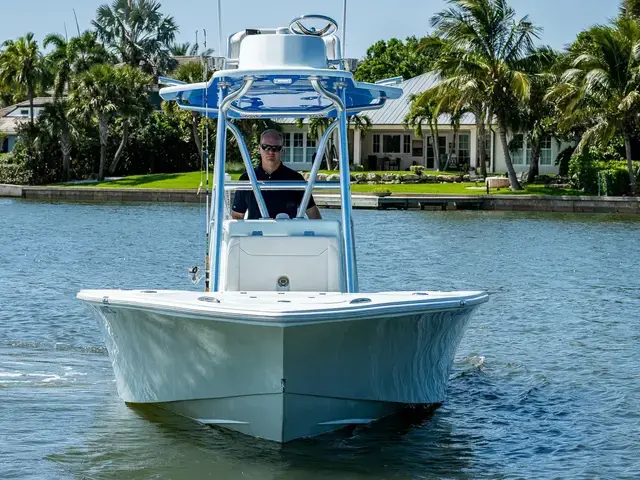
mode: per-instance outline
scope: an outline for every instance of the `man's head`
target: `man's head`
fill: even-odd
[[[271,163],[279,163],[284,150],[283,141],[283,137],[281,133],[274,129],[270,129],[263,132],[260,138],[260,145],[259,150],[262,160]]]

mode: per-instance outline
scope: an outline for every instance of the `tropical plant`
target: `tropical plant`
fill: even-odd
[[[428,51],[419,49],[421,40],[413,36],[407,38],[405,42],[395,38],[386,41],[380,40],[367,49],[365,58],[360,62],[355,73],[355,78],[360,81],[372,82],[391,77],[400,76],[406,79],[415,77],[428,71],[434,59]]]
[[[516,21],[515,11],[503,0],[447,0],[450,7],[435,15],[432,20],[436,35],[445,39],[449,43],[448,51],[443,53],[447,67],[442,69],[447,74],[449,87],[462,91],[471,83],[486,100],[489,111],[497,119],[498,129],[512,190],[522,190],[515,172],[509,151],[507,133],[512,130],[511,125],[514,113],[514,107],[529,97],[531,63],[529,58],[534,48],[533,41],[538,35],[539,29],[532,24],[526,16]]]
[[[70,92],[70,85],[73,77],[89,69],[92,65],[109,62],[110,58],[103,46],[97,42],[96,34],[90,31],[86,31],[80,35],[69,40],[60,34],[50,34],[45,37],[43,44],[45,48],[53,45],[53,49],[48,56],[54,75],[55,98],[59,98],[66,92]]]
[[[629,175],[629,190],[635,193],[635,177],[632,161],[631,142],[637,131],[640,112],[640,25],[634,18],[622,16],[609,25],[592,27],[588,32],[588,41],[582,41],[571,50],[571,67],[565,71],[560,82],[550,91],[548,98],[554,101],[561,115],[560,126],[567,129],[581,127],[584,132],[576,150],[578,154],[588,146],[597,146],[604,149],[617,134],[623,136]]]
[[[109,49],[116,53],[120,61],[134,67],[139,67],[154,77],[168,69],[171,54],[169,48],[173,44],[178,28],[173,17],[164,15],[160,12],[161,4],[154,0],[114,0],[111,6],[104,4],[97,9],[96,18],[92,23],[99,37]]]
[[[194,111],[188,112],[179,108],[175,102],[163,102],[163,109],[173,116],[181,115],[190,117],[191,125],[192,137],[194,141],[201,160],[204,161],[204,159],[201,135],[199,129],[201,123],[202,115]],[[175,79],[189,83],[195,83],[205,81],[205,74],[202,62],[189,62],[180,66],[174,71],[172,75]],[[208,76],[214,72],[207,72]]]
[[[69,104],[64,95],[70,91],[73,78],[81,72],[87,70],[91,66],[108,60],[108,54],[97,41],[94,32],[86,32],[69,40],[59,34],[50,34],[46,36],[43,44],[45,48],[51,45],[54,47],[48,57],[54,76],[54,104],[45,108],[46,120],[44,124],[49,126],[59,133],[59,142],[63,157],[63,180],[68,180],[70,175],[71,155],[72,148],[71,141],[71,136],[73,129],[72,122],[68,115]]]
[[[62,154],[63,180],[68,181],[70,177],[70,173],[72,145],[72,139],[74,128],[72,122],[70,122],[68,113],[69,109],[69,102],[65,99],[60,99],[46,106],[39,117],[38,125],[40,129],[46,129],[48,134],[53,138],[58,138],[59,142],[60,150]]]
[[[173,43],[169,48],[171,55],[176,56],[195,56],[199,55],[200,47],[197,43],[192,45],[190,42],[185,42],[183,43]],[[202,56],[208,56],[212,54],[214,50],[212,48],[208,48],[202,52]]]
[[[640,0],[622,0],[621,11],[622,15],[629,16],[638,19],[640,18]]]
[[[152,80],[148,75],[138,69],[127,67],[117,68],[115,78],[116,82],[115,101],[118,109],[118,113],[122,122],[122,136],[120,144],[109,167],[109,171],[112,175],[117,167],[124,148],[127,143],[132,120],[141,118],[152,111],[152,107],[148,100],[147,92]]]
[[[424,137],[422,125],[425,124],[429,127],[429,130],[435,165],[439,167],[438,144],[438,122],[439,118],[438,109],[438,104],[434,96],[428,94],[412,95],[410,97],[411,104],[409,112],[403,120],[403,123],[406,128],[413,128],[416,136],[420,138]]]
[[[4,49],[0,57],[0,84],[8,85],[16,90],[24,89],[30,105],[30,119],[32,125],[34,121],[34,98],[38,89],[44,89],[50,81],[50,73],[45,60],[39,49],[38,43],[34,38],[34,34],[30,32],[16,41],[8,40],[3,43]]]
[[[531,81],[530,94],[528,98],[518,106],[517,119],[513,124],[521,131],[526,132],[528,146],[532,149],[527,178],[527,183],[533,183],[539,172],[539,164],[542,148],[542,142],[551,135],[558,136],[556,118],[553,104],[546,97],[547,91],[556,84],[558,77],[556,70],[560,67],[558,54],[552,49],[547,46],[536,50],[529,59],[533,63],[538,63],[531,69],[538,73],[530,75]]]
[[[121,141],[110,167],[110,171],[114,172],[128,138],[130,119],[150,109],[146,93],[146,89],[152,80],[142,72],[127,66],[117,68],[109,64],[94,65],[89,71],[79,76],[74,86],[70,101],[72,106],[69,113],[86,119],[96,121],[98,126],[100,139],[100,161],[98,179],[103,181],[105,171],[106,155],[111,123],[119,114],[123,123],[123,132]]]

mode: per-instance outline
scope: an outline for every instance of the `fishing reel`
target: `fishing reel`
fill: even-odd
[[[202,278],[200,274],[200,270],[198,266],[193,266],[188,269],[188,273],[190,277],[192,284],[198,284]]]

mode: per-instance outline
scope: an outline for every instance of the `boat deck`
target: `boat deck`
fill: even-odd
[[[415,291],[405,292],[354,293],[324,292],[240,292],[234,291],[211,293],[188,291],[160,290],[84,290],[78,293],[78,298],[92,304],[179,313],[187,315],[208,316],[227,319],[246,320],[265,322],[293,319],[299,322],[309,321],[371,317],[379,315],[393,315],[436,310],[465,308],[487,302],[488,296],[485,292],[475,291],[443,292],[436,291],[422,292]]]

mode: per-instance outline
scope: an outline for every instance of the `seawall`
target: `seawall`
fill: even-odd
[[[376,209],[461,209],[519,211],[612,213],[640,214],[640,197],[557,196],[507,195],[458,195],[398,194],[383,196],[368,194],[353,194],[353,208]],[[0,197],[18,198],[37,201],[62,201],[134,203],[147,202],[201,203],[205,198],[203,193],[199,194],[194,190],[100,188],[84,187],[56,187],[0,185]],[[314,193],[314,199],[320,208],[340,208],[340,198],[338,194]]]

